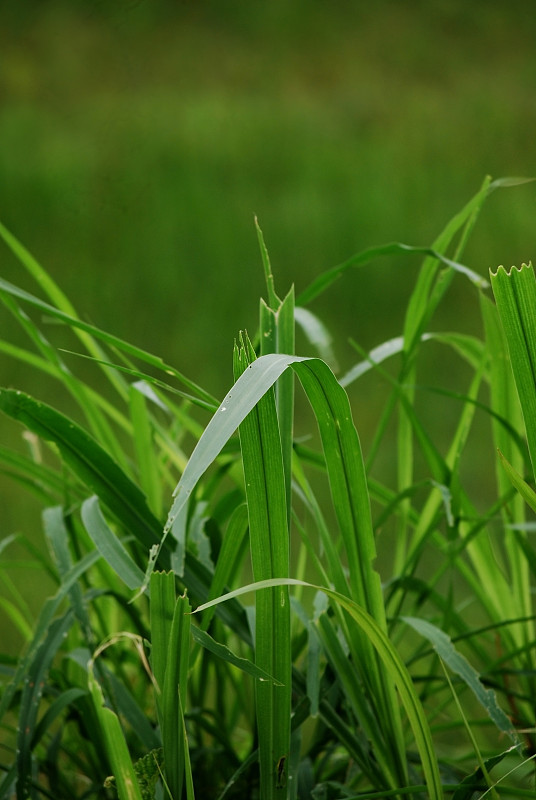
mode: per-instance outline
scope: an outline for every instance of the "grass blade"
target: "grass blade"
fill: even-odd
[[[255,579],[286,578],[289,573],[289,539],[285,474],[275,399],[272,391],[268,390],[242,422],[239,429],[247,499],[252,567]],[[274,678],[277,683],[257,681],[255,686],[261,789],[261,800],[274,799],[279,786],[286,782],[288,756],[290,748],[291,674],[290,604],[287,586],[260,592],[256,597],[255,638],[255,663]],[[256,358],[249,340],[242,339],[240,348],[235,348],[234,359],[235,377],[239,378]],[[279,764],[284,765],[278,773]]]
[[[197,608],[194,613],[200,613],[212,606],[251,592],[278,585],[297,586],[304,586],[323,592],[346,611],[370,640],[378,655],[386,671],[395,683],[414,735],[427,785],[429,800],[442,800],[443,793],[435,751],[429,726],[424,711],[413,686],[411,678],[398,653],[383,630],[367,612],[351,599],[325,587],[320,587],[297,579],[274,579],[258,582],[242,587]]]

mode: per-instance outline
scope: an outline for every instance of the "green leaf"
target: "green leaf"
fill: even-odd
[[[136,564],[126,550],[117,536],[108,525],[99,507],[99,500],[97,496],[93,496],[85,501],[82,506],[81,513],[82,519],[88,533],[98,550],[109,565],[131,590],[137,588],[143,580],[144,573]]]
[[[236,667],[245,673],[250,675],[257,680],[268,682],[280,687],[282,684],[258,665],[245,658],[237,655],[233,652],[227,646],[217,642],[205,631],[193,625],[190,631],[195,642],[222,660]]]
[[[365,249],[339,265],[323,273],[317,278],[304,290],[300,293],[296,300],[298,306],[306,305],[323,292],[336,280],[351,268],[360,267],[379,257],[388,255],[415,254],[424,254],[443,263],[455,271],[463,274],[475,285],[480,288],[488,287],[488,282],[476,273],[465,266],[444,256],[441,252],[429,247],[412,246],[396,242]]]
[[[519,268],[513,267],[507,272],[501,265],[495,273],[491,272],[491,282],[499,314],[507,341],[511,364],[524,418],[528,444],[534,474],[536,475],[536,281],[532,264],[528,263]]]
[[[516,744],[518,740],[517,735],[509,719],[498,705],[495,693],[490,689],[485,689],[477,672],[462,654],[457,651],[449,637],[437,627],[425,620],[412,617],[402,617],[403,620],[431,643],[439,656],[449,668],[459,676],[467,685],[500,731],[507,734]]]
[[[82,482],[97,494],[102,502],[108,507],[134,536],[148,549],[159,540],[161,525],[148,508],[144,495],[103,448],[85,431],[73,421],[49,406],[21,392],[7,389],[0,389],[0,409],[46,441],[51,441],[57,446],[63,459]]]
[[[112,710],[105,705],[103,693],[94,675],[94,665],[92,660],[88,668],[88,684],[102,732],[120,800],[143,800],[128,749],[118,717]]]
[[[233,591],[222,597],[198,607],[194,613],[201,612],[212,606],[253,591],[280,585],[295,586],[305,586],[324,593],[346,610],[371,642],[377,652],[381,662],[396,686],[413,732],[427,784],[429,800],[442,800],[443,794],[438,765],[431,734],[426,715],[413,686],[411,678],[400,656],[386,634],[370,615],[353,600],[325,587],[320,587],[300,580],[288,578],[268,580],[250,584]]]

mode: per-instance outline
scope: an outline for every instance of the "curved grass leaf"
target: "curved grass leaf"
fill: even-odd
[[[245,673],[250,675],[257,680],[271,683],[277,686],[281,686],[282,684],[258,665],[243,657],[237,655],[233,652],[227,646],[217,642],[205,631],[193,625],[190,631],[195,642],[222,660],[236,667]]]
[[[103,448],[85,431],[73,421],[49,406],[19,391],[0,388],[0,409],[46,441],[51,441],[57,446],[63,459],[82,482],[98,495],[101,500],[145,547],[149,548],[158,541],[161,525],[148,508],[144,495]]]
[[[536,281],[532,264],[528,263],[519,268],[513,267],[508,271],[500,266],[495,273],[490,272],[493,291],[506,338],[513,373],[522,409],[533,472],[536,476],[536,286]]]
[[[441,630],[426,620],[405,616],[401,618],[422,636],[430,642],[443,662],[465,682],[500,731],[506,734],[517,744],[518,738],[509,719],[498,705],[495,694],[492,690],[484,687],[477,672],[462,654],[457,651],[450,638]]]
[[[360,267],[381,256],[394,255],[423,254],[441,262],[455,271],[464,274],[476,287],[485,288],[489,285],[485,279],[464,265],[450,259],[437,250],[429,247],[412,246],[401,243],[395,242],[368,248],[353,256],[341,264],[323,273],[318,277],[304,290],[297,296],[296,303],[301,306],[307,304],[327,289],[330,285],[347,271],[352,268]]]
[[[109,346],[114,347],[132,357],[143,361],[175,378],[185,386],[197,397],[212,407],[217,404],[217,400],[204,390],[173,367],[167,364],[160,358],[94,326],[66,313],[0,278],[0,291],[12,296],[63,322],[74,329],[89,333],[93,337],[102,341]],[[93,358],[98,361],[101,357],[97,354]]]
[[[82,506],[81,513],[82,519],[88,533],[101,555],[109,565],[131,590],[138,587],[143,579],[144,573],[136,564],[123,546],[115,533],[111,530],[103,516],[99,506],[99,500],[97,496],[93,496],[85,501]]]
[[[297,586],[304,586],[323,592],[346,610],[372,643],[385,669],[397,687],[400,699],[408,717],[419,753],[428,791],[429,800],[442,800],[443,793],[436,756],[430,730],[425,713],[413,686],[411,678],[401,658],[383,630],[367,612],[351,599],[325,587],[321,587],[296,579],[273,579],[244,586],[197,608],[194,613],[200,613],[210,607],[247,593],[278,585]]]
[[[69,610],[64,616],[57,619],[52,622],[42,643],[34,654],[25,677],[24,687],[22,693],[18,718],[17,749],[17,777],[16,790],[17,800],[25,800],[31,794],[29,788],[32,777],[32,745],[35,735],[40,701],[44,690],[46,677],[52,661],[63,642],[66,634],[73,622],[74,616],[73,611]]]

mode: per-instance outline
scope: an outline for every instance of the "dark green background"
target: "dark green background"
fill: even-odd
[[[536,106],[536,16],[532,2],[399,2],[280,2],[165,2],[161,0],[79,0],[38,2],[3,0],[0,9],[0,220],[20,238],[62,286],[84,318],[163,357],[220,397],[232,382],[231,346],[239,328],[255,329],[263,278],[253,221],[257,213],[267,241],[280,294],[294,281],[299,292],[318,273],[368,246],[394,240],[427,246],[447,221],[479,187],[484,176],[534,175]],[[404,307],[419,267],[419,259],[393,258],[375,262],[366,273],[348,275],[312,306],[332,327],[342,371],[357,359],[346,340],[351,336],[368,349],[400,333]],[[487,204],[463,261],[482,274],[500,263],[518,263],[534,256],[536,189],[529,185],[494,193]],[[458,277],[433,328],[480,332],[475,292]],[[0,475],[1,537],[18,530],[36,535],[36,508]],[[37,374],[3,358],[0,362],[2,384],[16,386],[68,408],[65,400]],[[366,445],[369,417],[377,401],[372,384],[354,392],[357,423]],[[0,276],[36,291],[21,268],[2,245]],[[0,310],[1,337],[21,343],[25,340],[5,310]],[[19,428],[0,420],[1,441],[22,447]],[[98,375],[96,368],[71,364],[88,375]]]

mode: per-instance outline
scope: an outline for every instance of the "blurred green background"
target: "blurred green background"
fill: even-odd
[[[257,213],[267,242],[280,294],[294,281],[299,292],[316,275],[365,247],[390,241],[427,246],[450,218],[480,186],[484,176],[535,175],[536,71],[534,3],[521,0],[346,1],[124,0],[2,0],[0,11],[0,220],[28,247],[69,295],[82,317],[161,356],[219,397],[232,381],[231,350],[238,329],[255,330],[263,277],[253,220]],[[419,259],[394,258],[373,263],[359,289],[356,275],[346,277],[311,306],[332,328],[342,372],[357,360],[346,339],[351,336],[368,349],[400,333],[403,310],[419,266]],[[500,263],[514,264],[533,257],[536,188],[532,184],[494,193],[487,203],[463,262],[483,274]],[[478,307],[466,281],[457,278],[434,328],[479,332]],[[35,534],[37,506],[0,475],[1,537],[19,530]],[[2,357],[1,384],[19,387],[66,407],[40,376]],[[0,247],[1,277],[36,291],[14,258]],[[355,390],[358,426],[366,441],[369,406],[377,403],[373,390]],[[4,309],[0,309],[2,338],[24,344],[24,338]],[[21,447],[20,430],[1,419],[1,442]]]

